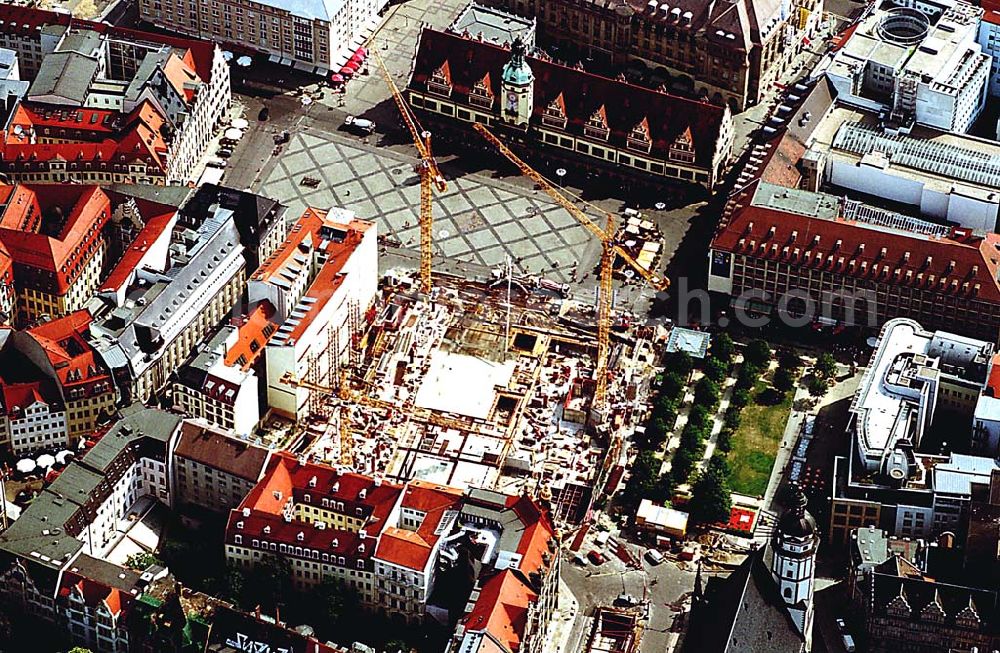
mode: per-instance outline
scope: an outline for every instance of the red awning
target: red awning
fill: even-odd
[[[368,52],[368,51],[365,47],[361,47],[357,50],[356,54],[360,54],[363,57],[367,56]]]
[[[352,74],[356,72],[359,64],[356,62],[348,61],[341,70],[341,74]]]
[[[335,82],[336,83],[341,83],[345,81],[344,76],[338,73],[334,73],[336,74],[331,75],[331,81]]]
[[[364,56],[360,52],[356,52],[350,57],[350,62],[362,63]]]

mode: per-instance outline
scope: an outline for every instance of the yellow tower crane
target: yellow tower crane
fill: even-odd
[[[419,215],[420,235],[420,283],[422,292],[430,294],[432,283],[433,234],[433,216],[432,201],[434,188],[440,193],[447,191],[447,184],[437,165],[431,151],[431,133],[423,129],[394,82],[382,59],[376,50],[371,50],[406,125],[419,155],[417,169],[420,179],[420,211]]]
[[[482,124],[476,123],[473,128],[518,168],[521,172],[535,183],[602,242],[602,254],[600,263],[599,296],[597,308],[597,321],[598,333],[596,369],[596,384],[593,402],[594,407],[602,408],[605,404],[607,392],[607,371],[610,343],[611,314],[613,295],[613,264],[615,256],[619,256],[657,290],[663,291],[669,287],[669,281],[651,272],[642,266],[626,251],[615,242],[615,224],[613,215],[606,212],[607,222],[604,230],[593,221],[544,177],[524,162]]]

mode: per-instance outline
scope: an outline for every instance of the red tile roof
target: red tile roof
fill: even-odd
[[[347,233],[340,242],[327,241],[324,250],[327,258],[302,297],[313,299],[291,330],[282,334],[284,342],[292,343],[298,340],[313,321],[314,317],[322,310],[344,281],[343,270],[348,261],[362,241],[365,233],[371,228],[373,223],[354,218],[349,224],[339,224],[327,219],[327,211],[311,208],[307,208],[291,230],[282,245],[265,260],[251,278],[258,281],[268,281],[282,270],[292,257],[302,254],[303,249],[310,243],[312,248],[318,248],[323,241],[321,230],[332,226]]]
[[[159,239],[170,224],[176,213],[176,209],[163,205],[157,205],[160,209],[150,217],[146,217],[146,223],[128,249],[122,256],[108,277],[100,287],[100,291],[113,291],[129,284],[138,265],[147,254],[149,247]]]
[[[984,301],[1000,302],[1000,285],[997,280],[1000,263],[1000,235],[975,236],[967,230],[954,229],[948,238],[929,237],[865,227],[844,218],[826,219],[791,213],[768,207],[751,205],[751,200],[761,182],[756,180],[729,199],[729,210],[711,244],[712,249],[786,262],[795,265],[853,277],[890,282],[896,285],[918,287],[934,292],[974,296]]]
[[[416,532],[390,526],[383,532],[377,552],[378,559],[389,563],[416,570],[423,570],[426,566],[434,547],[441,536],[436,533],[446,511],[454,509],[461,499],[463,493],[457,489],[413,479],[406,485],[399,507],[424,513],[424,517]]]
[[[987,389],[993,393],[989,396],[1000,398],[1000,353],[996,353],[992,359],[990,371],[985,387]]]
[[[527,622],[528,607],[537,600],[538,595],[516,571],[508,569],[496,574],[484,583],[473,609],[462,621],[466,632],[486,631],[510,651],[518,651]]]
[[[65,316],[49,321],[28,329],[27,333],[42,347],[54,369],[61,385],[67,390],[79,391],[79,396],[72,392],[73,399],[81,399],[113,391],[110,375],[106,369],[102,360],[95,352],[86,336],[92,321],[90,313],[85,308]]]
[[[23,187],[26,194],[16,190],[12,197],[24,198],[24,202],[2,206],[3,215],[0,219],[0,238],[16,264],[51,272],[55,277],[57,293],[64,294],[83,272],[85,265],[95,254],[94,244],[102,237],[101,233],[110,216],[110,199],[99,187],[74,184]],[[26,218],[25,212],[36,212],[38,216],[51,215],[58,211],[69,214],[61,220],[59,232],[53,236],[40,233],[43,223],[42,219]],[[33,231],[26,231],[21,228],[27,221],[33,225]]]
[[[273,305],[267,300],[262,300],[238,326],[238,340],[226,353],[224,361],[227,366],[238,366],[245,371],[250,369],[260,355],[264,352],[266,344],[278,326],[272,319],[276,311]],[[241,356],[244,362],[239,362]]]
[[[0,384],[0,396],[2,396],[2,407],[5,414],[10,415],[17,411],[22,411],[36,402],[41,401],[51,406],[60,405],[59,395],[52,382],[46,380],[23,383]]]
[[[539,123],[549,104],[555,102],[565,108],[568,132],[583,135],[584,126],[596,112],[607,116],[611,142],[625,148],[628,135],[644,120],[648,120],[654,158],[667,159],[669,147],[690,128],[698,165],[710,168],[725,110],[719,106],[667,94],[613,79],[602,77],[542,59],[527,57],[535,77],[533,114]],[[447,62],[453,83],[452,98],[465,103],[470,92],[488,73],[493,86],[490,90],[494,97],[501,97],[502,70],[511,57],[508,49],[457,34],[425,28],[421,34],[410,84],[416,90],[424,91],[429,78]]]

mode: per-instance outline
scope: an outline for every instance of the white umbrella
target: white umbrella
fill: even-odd
[[[247,129],[249,126],[249,122],[242,118],[237,118],[232,120],[232,128],[243,130]]]
[[[55,463],[55,457],[49,454],[43,454],[37,458],[37,466],[44,468],[51,468]]]
[[[243,133],[240,129],[234,128],[230,128],[225,131],[224,136],[227,139],[234,140],[238,140],[242,137]]]
[[[54,456],[59,464],[64,465],[68,462],[70,458],[75,456],[74,452],[68,450],[64,450],[59,452]]]
[[[308,106],[312,104],[313,102],[312,98],[308,96],[303,96],[301,100],[301,104],[304,106]]]
[[[228,51],[224,51],[223,50],[222,55],[225,61],[228,62],[232,60],[234,56],[233,52]]]
[[[252,62],[251,56],[240,56],[236,61],[237,65],[243,67],[249,67]]]
[[[16,470],[22,473],[27,474],[35,470],[36,464],[34,460],[30,459],[23,459],[17,462],[16,466]]]

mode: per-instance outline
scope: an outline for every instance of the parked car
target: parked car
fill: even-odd
[[[591,550],[587,555],[588,560],[594,565],[599,566],[603,564],[606,560],[605,556],[599,552],[595,550]]]
[[[842,634],[842,642],[845,649],[848,653],[855,653],[856,647],[853,639],[851,635],[847,634]]]
[[[658,550],[654,549],[650,549],[646,551],[645,558],[653,565],[658,565],[664,562],[665,558]]]
[[[226,148],[221,148],[217,151],[217,155],[224,158],[230,158],[233,154],[233,150]]]
[[[206,162],[206,166],[211,167],[223,169],[227,167],[227,161],[217,158],[211,158]]]
[[[290,138],[290,132],[286,130],[274,135],[274,143],[277,145],[283,144],[289,142]]]
[[[840,633],[846,633],[847,629],[846,624],[843,618],[836,619],[836,624]]]
[[[587,562],[587,558],[581,553],[576,553],[572,559],[574,563],[580,566],[586,566]]]
[[[345,119],[344,126],[369,134],[373,133],[375,131],[376,125],[373,121],[367,119],[355,117],[350,115]]]

